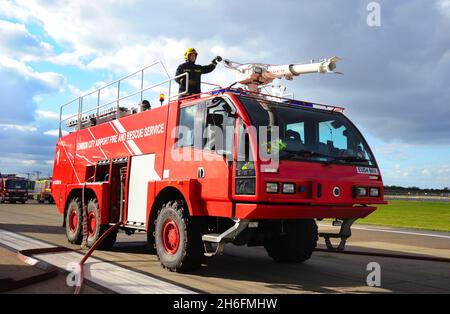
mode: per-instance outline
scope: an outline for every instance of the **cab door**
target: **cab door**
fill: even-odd
[[[234,141],[234,134],[236,119],[234,114],[235,110],[234,106],[221,97],[180,107],[178,115],[178,129],[172,153],[173,165],[170,169],[170,178],[174,179],[181,178],[192,178],[197,180],[199,187],[200,200],[203,206],[202,211],[203,215],[226,217],[232,217],[232,195],[231,190]],[[177,154],[177,158],[173,158],[173,153]]]
[[[206,202],[206,207],[208,214],[213,216],[232,217],[232,172],[234,145],[234,136],[236,124],[235,109],[224,98],[216,98],[205,103],[203,130],[202,162],[198,164],[198,179],[202,187],[201,192],[202,199]]]

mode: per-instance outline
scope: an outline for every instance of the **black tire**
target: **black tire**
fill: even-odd
[[[44,204],[44,200],[39,196],[38,195],[37,200],[38,202],[42,204],[43,202]]]
[[[14,200],[10,200],[11,205],[12,204],[15,204],[17,202]]]
[[[154,228],[149,228],[149,229],[147,233],[147,248],[149,253],[152,254],[157,254],[156,246],[155,241],[155,237],[153,233],[154,233]],[[152,225],[155,226],[155,225],[156,224]]]
[[[158,257],[163,267],[171,271],[179,272],[183,272],[195,269],[200,267],[204,258],[204,252],[203,243],[201,239],[200,225],[198,220],[190,217],[187,209],[183,201],[177,200],[163,205],[158,214],[155,224],[155,243]],[[178,245],[176,251],[170,253],[164,244],[163,235],[163,228],[168,224],[175,225],[178,230]]]
[[[27,202],[25,201],[21,201],[22,204],[25,204]]]
[[[90,247],[112,226],[106,225],[100,225],[100,211],[97,199],[93,198],[89,200],[87,205],[88,219],[87,223],[88,225],[88,233],[89,233],[87,246]],[[117,236],[118,231],[117,230],[110,233],[100,244],[96,249],[103,250],[107,250],[112,248],[116,242]],[[95,216],[95,223],[90,224],[90,219]]]
[[[273,235],[265,240],[264,246],[269,256],[279,263],[300,263],[309,259],[317,245],[318,235],[317,226],[315,220],[308,219],[285,221],[283,227],[285,233]]]
[[[66,234],[67,239],[70,243],[79,245],[82,241],[83,237],[82,230],[82,217],[83,217],[81,201],[78,197],[74,197],[70,199],[66,214],[65,220]],[[76,222],[74,222],[75,218],[73,215],[76,215]]]

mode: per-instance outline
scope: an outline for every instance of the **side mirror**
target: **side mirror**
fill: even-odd
[[[229,165],[231,163],[232,165],[233,159],[233,153],[229,152],[225,150],[217,150],[216,153],[221,156],[224,157],[225,157],[226,161],[228,161]]]
[[[217,105],[222,102],[223,102],[222,107],[224,109],[213,111],[215,112],[219,112],[221,111],[226,112],[228,117],[236,118],[238,114],[234,113],[233,114],[233,109],[224,99],[220,97],[217,97],[212,100],[213,105],[214,104]]]

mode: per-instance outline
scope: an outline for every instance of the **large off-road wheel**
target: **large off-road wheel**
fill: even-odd
[[[194,218],[190,217],[183,201],[177,200],[163,205],[156,220],[155,233],[155,243],[158,257],[163,267],[167,268],[171,271],[181,272],[191,270],[200,267],[204,256],[204,251],[199,222]]]
[[[283,227],[283,232],[278,234],[273,234],[265,240],[264,246],[267,251],[269,256],[277,262],[284,263],[299,263],[308,260],[311,256],[316,246],[318,238],[317,226],[315,221],[311,219],[304,219],[302,220],[293,220],[284,222]]]
[[[82,231],[82,216],[83,218],[81,200],[77,197],[75,197],[70,200],[66,214],[65,222],[66,226],[66,236],[69,242],[75,244],[81,244],[83,238]]]
[[[153,226],[153,228],[149,228],[148,232],[147,233],[147,248],[149,253],[152,254],[156,254],[157,252],[156,248],[154,232],[154,228],[156,224],[156,220],[155,223]]]
[[[87,223],[88,241],[87,245],[90,247],[97,241],[110,226],[108,225],[100,225],[100,211],[98,203],[96,197],[89,200],[87,207]],[[112,231],[102,242],[97,248],[105,250],[112,248],[116,241],[118,231]]]

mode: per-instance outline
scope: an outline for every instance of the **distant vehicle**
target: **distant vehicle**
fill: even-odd
[[[33,199],[34,197],[35,185],[35,181],[31,180],[28,180],[28,199]]]
[[[33,198],[39,202],[39,203],[43,203],[46,201],[50,204],[55,203],[51,194],[51,189],[52,183],[51,179],[42,179],[44,180],[39,180],[35,182],[34,194]]]
[[[15,203],[18,201],[24,204],[28,199],[28,182],[26,179],[17,177],[7,177],[0,180],[0,202],[3,203],[8,200],[11,203]]]

